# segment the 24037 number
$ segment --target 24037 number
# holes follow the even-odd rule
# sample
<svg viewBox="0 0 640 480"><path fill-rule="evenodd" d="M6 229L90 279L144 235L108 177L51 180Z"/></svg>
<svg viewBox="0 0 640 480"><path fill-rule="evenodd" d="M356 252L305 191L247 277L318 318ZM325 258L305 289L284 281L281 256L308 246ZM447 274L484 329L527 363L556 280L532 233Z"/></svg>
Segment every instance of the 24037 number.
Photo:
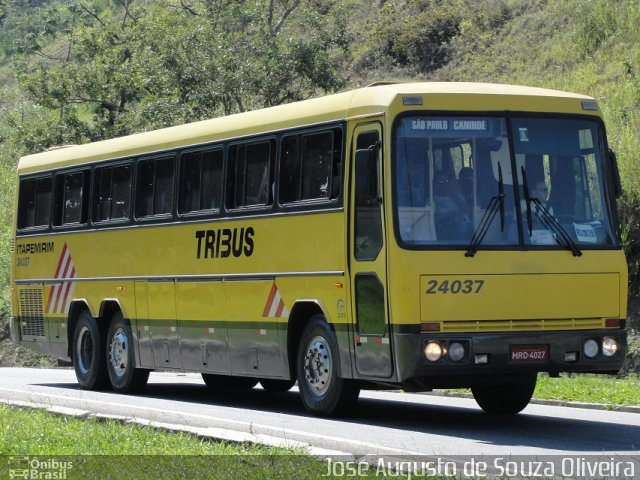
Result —
<svg viewBox="0 0 640 480"><path fill-rule="evenodd" d="M429 295L444 294L478 294L482 289L485 282L484 280L473 280L468 279L464 280L442 280L444 281L430 280L427 283L428 285L425 293Z"/></svg>

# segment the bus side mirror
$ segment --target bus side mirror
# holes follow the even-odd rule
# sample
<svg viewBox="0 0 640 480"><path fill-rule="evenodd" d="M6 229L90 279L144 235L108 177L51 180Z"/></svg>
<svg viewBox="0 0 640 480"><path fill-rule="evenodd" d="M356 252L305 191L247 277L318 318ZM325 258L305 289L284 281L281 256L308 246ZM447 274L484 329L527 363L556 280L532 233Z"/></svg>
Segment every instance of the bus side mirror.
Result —
<svg viewBox="0 0 640 480"><path fill-rule="evenodd" d="M379 198L378 186L377 159L378 148L370 148L368 149L361 149L356 151L355 159L356 165L356 202L362 204L371 204L371 202Z"/></svg>
<svg viewBox="0 0 640 480"><path fill-rule="evenodd" d="M617 159L616 155L610 148L608 154L609 152L608 158L610 166L611 171L613 176L613 182L615 198L619 198L622 194L622 188L621 181Z"/></svg>

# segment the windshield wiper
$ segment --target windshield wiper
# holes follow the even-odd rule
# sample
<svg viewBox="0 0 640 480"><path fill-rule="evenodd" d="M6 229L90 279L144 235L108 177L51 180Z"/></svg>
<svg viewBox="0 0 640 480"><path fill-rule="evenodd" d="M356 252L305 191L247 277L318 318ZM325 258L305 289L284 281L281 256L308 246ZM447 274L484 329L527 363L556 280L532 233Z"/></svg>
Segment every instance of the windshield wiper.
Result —
<svg viewBox="0 0 640 480"><path fill-rule="evenodd" d="M529 231L529 236L531 236L533 231L532 213L530 204L531 202L531 198L529 192L526 174L524 166L521 168L523 184L523 189L525 200L526 211L527 223Z"/></svg>
<svg viewBox="0 0 640 480"><path fill-rule="evenodd" d="M527 213L527 219L530 235L532 235L532 211L536 214L542 225L556 234L556 238L560 244L571 250L574 256L581 256L582 252L576 243L572 239L556 218L537 198L530 198L528 190L525 170L522 166L523 189L524 191ZM531 208L531 202L536 207L535 210Z"/></svg>
<svg viewBox="0 0 640 480"><path fill-rule="evenodd" d="M466 257L474 257L478 249L487 233L492 222L497 212L500 211L500 224L501 232L504 231L505 216L504 197L505 199L504 188L504 184L502 171L500 163L498 163L498 195L492 197L482 218L472 237L471 242L465 254Z"/></svg>
<svg viewBox="0 0 640 480"><path fill-rule="evenodd" d="M556 234L560 241L560 243L570 250L574 256L581 256L582 252L578 246L558 221L538 199L531 199L536 208L535 212L537 217L539 218L541 222L547 229L552 231Z"/></svg>

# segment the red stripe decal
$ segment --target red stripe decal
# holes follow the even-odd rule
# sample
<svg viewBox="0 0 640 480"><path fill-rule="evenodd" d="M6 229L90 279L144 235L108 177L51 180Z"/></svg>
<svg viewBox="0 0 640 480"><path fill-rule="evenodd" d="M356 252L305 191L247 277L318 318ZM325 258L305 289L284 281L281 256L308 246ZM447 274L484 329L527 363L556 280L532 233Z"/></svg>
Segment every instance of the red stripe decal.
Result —
<svg viewBox="0 0 640 480"><path fill-rule="evenodd" d="M51 288L49 298L47 304L47 312L51 313L52 306L52 302L55 296L57 302L57 298L59 287L59 285L56 285ZM54 277L55 279L59 279L60 272L67 249L67 244L65 243L62 250L56 270Z"/></svg>
<svg viewBox="0 0 640 480"><path fill-rule="evenodd" d="M59 261L54 278L58 279L59 277L60 270L67 250L67 244L65 243L63 247L63 248Z"/></svg>
<svg viewBox="0 0 640 480"><path fill-rule="evenodd" d="M57 295L56 303L53 311L57 313L61 312L63 306L61 303L62 298L68 293L69 283L66 283L59 291ZM69 278L67 275L68 271L72 264L70 256L68 256L64 268L64 272L61 278Z"/></svg>
<svg viewBox="0 0 640 480"><path fill-rule="evenodd" d="M263 311L263 317L268 317L271 309L271 306L277 292L277 288L275 282L272 285L267 302Z"/></svg>
<svg viewBox="0 0 640 480"><path fill-rule="evenodd" d="M58 313L64 313L64 308L67 302L71 288L72 284L72 282L67 282L66 287L65 285L64 293L62 296L62 302L60 306L60 311L59 309ZM71 275L70 273L70 278L74 278L75 276L75 268L72 268Z"/></svg>
<svg viewBox="0 0 640 480"><path fill-rule="evenodd" d="M280 317L285 307L284 300L281 298L276 311L275 317Z"/></svg>
<svg viewBox="0 0 640 480"><path fill-rule="evenodd" d="M59 277L65 279L70 278L71 275L69 273L70 269L73 267L73 263L70 255L68 257L67 255L67 260L65 263L63 276Z"/></svg>

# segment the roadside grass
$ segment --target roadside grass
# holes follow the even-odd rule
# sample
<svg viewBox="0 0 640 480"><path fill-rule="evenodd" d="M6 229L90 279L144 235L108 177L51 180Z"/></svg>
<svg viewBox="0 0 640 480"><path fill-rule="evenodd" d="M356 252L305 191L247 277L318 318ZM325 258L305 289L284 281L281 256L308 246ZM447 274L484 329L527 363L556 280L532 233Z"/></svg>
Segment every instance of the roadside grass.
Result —
<svg viewBox="0 0 640 480"><path fill-rule="evenodd" d="M539 375L534 398L604 404L613 406L617 405L634 406L640 406L640 378L634 374L623 378L617 378L613 376L591 375L584 374L580 375L570 375L564 374L557 378L551 378L547 375Z"/></svg>
<svg viewBox="0 0 640 480"><path fill-rule="evenodd" d="M0 478L41 478L73 480L80 479L169 479L173 478L251 480L299 479L356 478L415 478L411 473L394 471L395 463L390 461L382 467L364 461L332 456L332 463L311 456L301 449L284 449L241 443L231 443L205 438L182 432L174 432L107 419L82 419L55 414L41 409L26 409L0 404ZM419 478L432 479L451 478L421 474ZM400 468L407 468L404 461Z"/></svg>
<svg viewBox="0 0 640 480"><path fill-rule="evenodd" d="M305 454L303 450L273 448L246 444L237 444L199 438L188 433L163 431L158 429L119 422L115 420L81 419L56 415L40 409L23 409L0 404L0 478L8 478L8 469L19 468L14 463L21 458L38 459L38 462L49 462L48 467L39 468L42 473L58 471L61 462L71 462L72 466L67 472L67 479L96 478L106 479L113 478L141 479L156 478L223 478L228 479L299 478L321 478L326 467L318 460ZM51 464L51 458L55 458L56 464Z"/></svg>
<svg viewBox="0 0 640 480"><path fill-rule="evenodd" d="M619 406L640 406L640 378L633 374L620 378L613 376L586 374L562 374L557 378L552 378L545 374L539 374L533 398L540 399L602 404L612 407ZM470 389L464 389L450 390L441 390L445 395L470 394Z"/></svg>

